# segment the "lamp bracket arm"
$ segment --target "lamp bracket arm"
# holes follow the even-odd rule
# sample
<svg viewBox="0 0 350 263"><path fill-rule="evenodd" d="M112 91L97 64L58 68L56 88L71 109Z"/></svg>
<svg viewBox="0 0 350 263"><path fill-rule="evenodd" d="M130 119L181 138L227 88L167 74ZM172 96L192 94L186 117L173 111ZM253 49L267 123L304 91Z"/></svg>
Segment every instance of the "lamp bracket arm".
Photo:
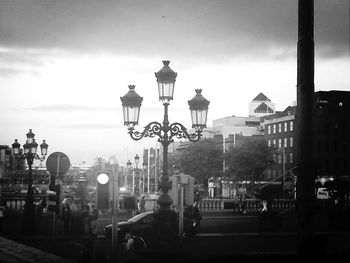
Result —
<svg viewBox="0 0 350 263"><path fill-rule="evenodd" d="M23 154L15 155L15 158L18 160L25 159L29 160L33 160L37 159L41 161L43 161L45 158L45 156L41 157L37 154L30 153L27 153Z"/></svg>
<svg viewBox="0 0 350 263"><path fill-rule="evenodd" d="M162 126L159 122L155 122L155 121L150 123L146 126L145 126L143 131L142 132L136 131L132 128L129 128L129 132L130 136L132 139L137 141L143 138L144 137L152 137L150 138L157 136L161 137L162 136L161 132L162 130Z"/></svg>
<svg viewBox="0 0 350 263"><path fill-rule="evenodd" d="M199 141L201 137L202 136L200 131L198 130L195 131L195 133L190 134L188 131L186 127L184 127L181 123L175 122L170 125L170 138L174 137L180 139L187 139L193 142Z"/></svg>

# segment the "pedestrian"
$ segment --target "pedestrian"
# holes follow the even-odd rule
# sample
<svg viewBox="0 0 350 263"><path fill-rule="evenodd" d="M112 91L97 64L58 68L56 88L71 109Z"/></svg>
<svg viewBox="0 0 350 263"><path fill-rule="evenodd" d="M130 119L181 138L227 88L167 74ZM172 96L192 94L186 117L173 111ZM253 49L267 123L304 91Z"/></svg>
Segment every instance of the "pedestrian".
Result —
<svg viewBox="0 0 350 263"><path fill-rule="evenodd" d="M95 205L93 204L91 207L91 209L89 215L90 231L91 234L95 236L97 236L97 223L98 215L98 211Z"/></svg>
<svg viewBox="0 0 350 263"><path fill-rule="evenodd" d="M5 210L4 206L0 206L0 234L2 234L2 223L4 216L5 218L5 214L4 210Z"/></svg>
<svg viewBox="0 0 350 263"><path fill-rule="evenodd" d="M239 213L239 200L237 196L235 196L233 200L233 213L237 212L236 211L236 209Z"/></svg>
<svg viewBox="0 0 350 263"><path fill-rule="evenodd" d="M143 249L147 248L147 245L145 241L142 237L131 232L126 235L127 242L126 243L126 250L132 253L138 252Z"/></svg>
<svg viewBox="0 0 350 263"><path fill-rule="evenodd" d="M194 202L193 207L193 216L196 222L196 226L199 227L200 227L200 220L202 219L202 215L200 213L198 205L198 202Z"/></svg>
<svg viewBox="0 0 350 263"><path fill-rule="evenodd" d="M63 202L62 213L62 219L64 223L64 232L66 233L70 233L71 231L71 230L72 212L69 204L66 200Z"/></svg>
<svg viewBox="0 0 350 263"><path fill-rule="evenodd" d="M239 204L240 212L245 214L246 212L245 208L246 196L246 189L244 185L241 185L238 191L239 191Z"/></svg>
<svg viewBox="0 0 350 263"><path fill-rule="evenodd" d="M89 213L90 209L89 205L87 205L83 204L82 206L82 210L81 214L83 223L84 234L88 234L89 232Z"/></svg>
<svg viewBox="0 0 350 263"><path fill-rule="evenodd" d="M146 204L145 196L143 196L140 202L140 212L142 213L146 211L145 208L145 202Z"/></svg>

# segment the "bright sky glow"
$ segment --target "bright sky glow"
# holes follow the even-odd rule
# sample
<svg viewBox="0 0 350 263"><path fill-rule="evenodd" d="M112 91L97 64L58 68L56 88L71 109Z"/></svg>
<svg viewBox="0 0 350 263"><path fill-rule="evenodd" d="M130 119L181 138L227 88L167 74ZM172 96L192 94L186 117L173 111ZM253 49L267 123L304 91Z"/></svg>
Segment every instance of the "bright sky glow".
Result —
<svg viewBox="0 0 350 263"><path fill-rule="evenodd" d="M61 2L6 0L0 2L2 29L0 33L0 119L1 123L0 144L11 145L16 138L23 145L27 131L32 128L38 143L45 139L49 145L48 154L58 151L65 152L73 164L92 163L96 157L107 158L114 155L122 166L137 153L142 157L142 148L156 146L156 139L146 139L136 142L130 138L124 125L120 97L126 94L130 84L136 85L135 91L144 98L141 109L139 130L152 121L163 121L163 106L158 100L156 80L154 73L161 69L163 59L171 60L170 66L178 75L175 87L174 99L169 106L169 122L180 122L189 128L191 124L190 113L187 102L195 95L195 89L202 89L202 95L209 100L208 127L216 119L232 115L248 116L248 103L261 91L276 104L276 110L283 110L296 101L297 1L282 0L190 1L115 1L74 0ZM333 1L315 1L315 90L350 90L349 27L348 0Z"/></svg>

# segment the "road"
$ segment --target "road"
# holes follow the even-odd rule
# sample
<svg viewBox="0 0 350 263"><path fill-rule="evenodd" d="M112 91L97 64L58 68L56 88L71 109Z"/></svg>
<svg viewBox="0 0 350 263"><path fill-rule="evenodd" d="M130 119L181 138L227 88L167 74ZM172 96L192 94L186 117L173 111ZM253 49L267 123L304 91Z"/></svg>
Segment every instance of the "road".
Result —
<svg viewBox="0 0 350 263"><path fill-rule="evenodd" d="M294 261L297 249L296 218L292 216L283 217L280 229L274 226L270 229L262 228L257 217L253 216L241 215L232 217L232 215L212 215L204 215L201 224L201 231L195 238L189 238L184 240L182 250L176 254L184 259L192 258L198 261L207 261L211 259L216 262L226 258L235 259L249 255L250 261L246 259L242 262L252 262L257 261L261 262L261 258L267 255L285 258L276 258L276 261L270 260L272 262L279 262L289 260ZM30 238L21 237L17 240L27 244L73 260L76 262L88 262L88 260L95 259L91 262L105 262L111 258L111 240L103 237L103 227L110 222L110 216L106 215L100 217L98 224L98 230L99 234L98 238L94 238L87 236L57 236L55 241L49 238ZM350 258L347 258L350 253L350 233L345 231L331 232L323 231L326 223L316 219L319 239L319 252L339 256L339 261L333 259L329 262L350 262ZM131 253L126 253L124 246L118 246L117 255L121 262L128 262ZM143 258L149 259L149 262L158 262L149 255ZM119 218L119 221L126 219ZM182 259L177 259L180 263Z"/></svg>

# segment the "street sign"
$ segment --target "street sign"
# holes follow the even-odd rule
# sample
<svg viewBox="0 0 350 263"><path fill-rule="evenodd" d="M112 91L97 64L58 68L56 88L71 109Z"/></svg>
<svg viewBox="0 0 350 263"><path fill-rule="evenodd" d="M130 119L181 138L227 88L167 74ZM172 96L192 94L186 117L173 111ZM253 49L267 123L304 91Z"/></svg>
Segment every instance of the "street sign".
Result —
<svg viewBox="0 0 350 263"><path fill-rule="evenodd" d="M47 159L46 164L47 169L50 173L51 174L59 175L63 175L68 172L68 171L70 167L70 161L67 155L61 152L55 152L51 154L50 155Z"/></svg>

